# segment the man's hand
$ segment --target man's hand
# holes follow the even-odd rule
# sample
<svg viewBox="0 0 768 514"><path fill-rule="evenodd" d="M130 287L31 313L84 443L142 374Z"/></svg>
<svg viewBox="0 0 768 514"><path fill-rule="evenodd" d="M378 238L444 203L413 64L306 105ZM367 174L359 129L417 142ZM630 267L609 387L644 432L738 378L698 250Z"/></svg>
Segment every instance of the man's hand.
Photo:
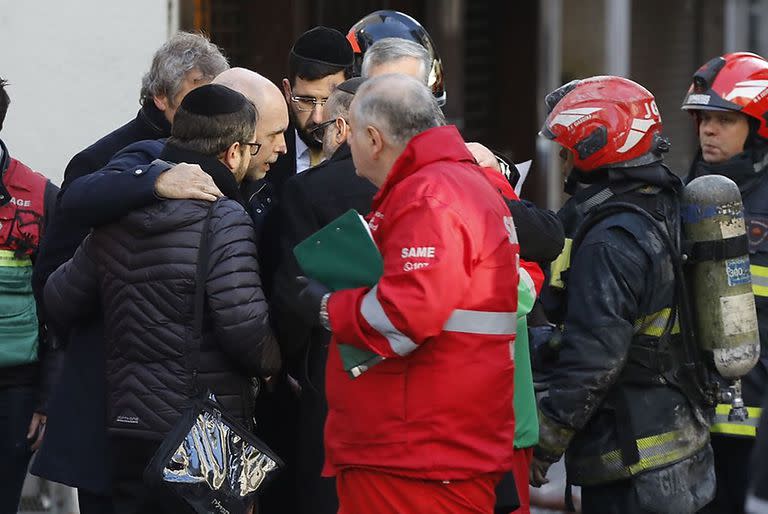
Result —
<svg viewBox="0 0 768 514"><path fill-rule="evenodd" d="M48 416L35 412L32 417L28 430L27 439L30 440L35 439L31 446L31 451L36 451L42 443L45 431L47 419Z"/></svg>
<svg viewBox="0 0 768 514"><path fill-rule="evenodd" d="M530 468L529 475L529 481L530 485L537 488L549 482L546 476L551 463L546 461L541 460L535 457L533 457Z"/></svg>
<svg viewBox="0 0 768 514"><path fill-rule="evenodd" d="M467 148L473 156L479 166L484 167L492 168L498 171L501 171L499 162L495 154L492 153L488 148L481 144L476 142L466 143Z"/></svg>
<svg viewBox="0 0 768 514"><path fill-rule="evenodd" d="M210 175L204 172L198 164L179 163L168 170L160 174L155 183L155 192L160 198L175 199L198 199L212 202L223 195L214 182Z"/></svg>
<svg viewBox="0 0 768 514"><path fill-rule="evenodd" d="M299 276L295 279L298 286L301 288L298 294L296 309L298 313L304 322L311 326L320 326L320 316L321 302L324 295L331 292L331 290L318 281L304 276Z"/></svg>

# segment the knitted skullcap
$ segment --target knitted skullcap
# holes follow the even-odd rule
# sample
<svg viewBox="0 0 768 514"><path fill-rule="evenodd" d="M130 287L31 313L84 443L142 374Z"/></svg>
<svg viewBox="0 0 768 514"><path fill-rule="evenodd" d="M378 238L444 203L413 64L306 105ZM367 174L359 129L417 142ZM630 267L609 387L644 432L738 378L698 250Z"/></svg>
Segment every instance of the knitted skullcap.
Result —
<svg viewBox="0 0 768 514"><path fill-rule="evenodd" d="M298 58L345 69L353 64L353 51L346 37L337 30L322 26L318 26L300 35L294 44L290 54Z"/></svg>
<svg viewBox="0 0 768 514"><path fill-rule="evenodd" d="M243 109L248 100L240 93L220 84L208 84L197 88L189 92L182 101L180 107L190 113L202 116L215 116L235 113Z"/></svg>

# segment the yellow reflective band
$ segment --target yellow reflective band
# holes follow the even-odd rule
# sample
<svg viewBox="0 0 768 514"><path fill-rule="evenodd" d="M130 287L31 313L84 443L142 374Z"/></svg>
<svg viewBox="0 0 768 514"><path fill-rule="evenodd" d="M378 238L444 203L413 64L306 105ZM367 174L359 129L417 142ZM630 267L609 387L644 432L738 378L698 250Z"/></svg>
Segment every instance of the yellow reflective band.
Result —
<svg viewBox="0 0 768 514"><path fill-rule="evenodd" d="M674 431L639 439L636 441L638 450L641 457L637 463L629 466L624 466L622 462L621 451L615 450L601 456L603 463L609 467L617 469L624 468L629 475L633 475L641 471L648 469L652 469L680 459L685 456L689 449L679 443L680 431Z"/></svg>
<svg viewBox="0 0 768 514"><path fill-rule="evenodd" d="M756 296L763 297L768 297L768 286L759 285L754 283L752 285L754 295Z"/></svg>
<svg viewBox="0 0 768 514"><path fill-rule="evenodd" d="M570 268L571 253L572 243L572 239L566 237L562 252L550 265L550 280L549 285L554 288L565 289L565 284L562 278L562 274Z"/></svg>
<svg viewBox="0 0 768 514"><path fill-rule="evenodd" d="M30 256L26 255L21 258L16 258L14 252L9 250L0 250L0 267L32 267L32 262Z"/></svg>
<svg viewBox="0 0 768 514"><path fill-rule="evenodd" d="M752 285L754 296L768 297L768 267L753 264L749 266L752 277Z"/></svg>
<svg viewBox="0 0 768 514"><path fill-rule="evenodd" d="M569 476L576 485L589 485L598 484L629 477L648 470L662 467L692 455L706 445L709 439L709 434L703 430L691 429L673 431L641 438L635 441L639 456L639 461L631 465L624 465L621 449L617 449L598 456L587 456L579 458L566 458L566 465Z"/></svg>
<svg viewBox="0 0 768 514"><path fill-rule="evenodd" d="M749 417L748 419L759 419L762 413L762 409L758 407L746 407ZM732 406L729 404L717 404L716 409L716 415L722 415L727 416L730 412Z"/></svg>
<svg viewBox="0 0 768 514"><path fill-rule="evenodd" d="M757 433L757 428L753 426L742 425L733 423L715 423L710 428L711 433L727 434L732 435L748 437L756 437Z"/></svg>
<svg viewBox="0 0 768 514"><path fill-rule="evenodd" d="M661 337L663 334L671 314L671 308L665 308L654 313L639 319L634 324L634 329L636 334L646 335L653 337ZM671 331L672 335L680 333L680 328L678 320L676 319Z"/></svg>
<svg viewBox="0 0 768 514"><path fill-rule="evenodd" d="M746 407L749 417L743 421L734 421L728 419L728 415L731 409L731 404L717 404L715 411L715 422L710 428L711 433L731 435L746 437L756 437L759 420L762 412L762 408L752 407Z"/></svg>

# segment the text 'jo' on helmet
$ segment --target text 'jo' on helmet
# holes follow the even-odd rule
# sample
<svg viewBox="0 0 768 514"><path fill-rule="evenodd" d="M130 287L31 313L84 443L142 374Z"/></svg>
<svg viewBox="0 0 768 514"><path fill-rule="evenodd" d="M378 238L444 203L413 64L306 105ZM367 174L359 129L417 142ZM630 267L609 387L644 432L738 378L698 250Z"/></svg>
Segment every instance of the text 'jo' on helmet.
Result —
<svg viewBox="0 0 768 514"><path fill-rule="evenodd" d="M369 14L361 19L350 28L347 37L355 54L354 69L354 76L360 76L363 56L369 47L380 40L386 38L400 38L415 42L423 46L429 54L432 64L429 73L428 86L441 106L445 104L446 98L442 62L432 39L428 33L420 23L413 18L403 13L392 10L380 10Z"/></svg>
<svg viewBox="0 0 768 514"><path fill-rule="evenodd" d="M761 56L746 52L738 52L711 59L697 70L693 77L692 83L683 102L682 109L690 111L705 110L735 111L756 119L758 123L757 136L768 140L768 62Z"/></svg>
<svg viewBox="0 0 768 514"><path fill-rule="evenodd" d="M639 158L648 155L658 161L660 153L668 150L668 142L661 137L662 121L653 95L642 86L628 79L615 76L598 76L580 80L575 80L556 89L545 98L548 114L540 134L570 150L574 157L574 167L585 173L600 168L625 164L640 165Z"/></svg>

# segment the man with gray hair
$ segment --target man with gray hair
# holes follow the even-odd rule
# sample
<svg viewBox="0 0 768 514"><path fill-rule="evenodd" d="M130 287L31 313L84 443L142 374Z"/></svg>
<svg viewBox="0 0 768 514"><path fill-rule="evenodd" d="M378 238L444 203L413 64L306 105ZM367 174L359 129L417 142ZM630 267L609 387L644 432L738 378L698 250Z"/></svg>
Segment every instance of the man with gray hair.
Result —
<svg viewBox="0 0 768 514"><path fill-rule="evenodd" d="M448 127L433 95L423 84L406 75L392 74L370 79L359 88L351 105L349 142L357 172L378 187L368 224L383 261L383 274L375 286L331 292L321 283L302 277L297 281L306 284L298 296L299 310L308 323L319 324L332 332L333 340L380 355L381 361L354 380L342 369L338 346L331 342L326 371L326 388L329 410L325 428L325 476L336 476L341 514L446 512L459 513L493 512L494 488L502 473L512 465L514 427L512 346L515 340L519 251L514 224L502 198L480 170L455 126ZM456 375L463 377L457 388Z"/></svg>
<svg viewBox="0 0 768 514"><path fill-rule="evenodd" d="M421 45L413 41L392 37L388 37L375 42L364 54L361 71L361 75L366 78L389 73L402 73L412 76L423 83L428 85L432 59L426 49Z"/></svg>
<svg viewBox="0 0 768 514"><path fill-rule="evenodd" d="M229 67L226 59L221 53L219 48L203 35L185 32L178 32L155 53L150 69L143 77L140 95L141 103L152 102L170 123L180 102L188 92L197 87L211 82L213 78Z"/></svg>
<svg viewBox="0 0 768 514"><path fill-rule="evenodd" d="M81 513L105 512L111 509L107 443L104 421L105 417L103 363L103 328L100 316L81 324L69 332L63 354L61 376L50 400L46 436L31 471L37 475L78 488ZM201 34L179 33L169 39L155 54L149 71L143 79L140 97L141 108L135 118L75 155L65 169L62 194L74 180L104 167L115 153L134 142L168 137L175 112L182 99L192 89L210 82L214 77L229 67L227 61L216 46ZM73 254L91 228L60 211L53 219L41 242L39 253L35 263L32 282L35 294L44 309L42 293L47 277Z"/></svg>

